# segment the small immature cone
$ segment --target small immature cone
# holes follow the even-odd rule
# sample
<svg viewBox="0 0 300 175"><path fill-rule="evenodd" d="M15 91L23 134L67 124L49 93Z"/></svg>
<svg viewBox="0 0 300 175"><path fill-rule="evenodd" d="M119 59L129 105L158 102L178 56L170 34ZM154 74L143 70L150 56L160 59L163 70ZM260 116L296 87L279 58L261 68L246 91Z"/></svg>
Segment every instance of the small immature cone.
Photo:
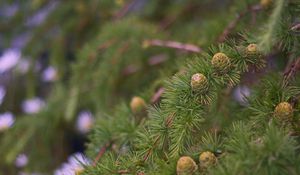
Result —
<svg viewBox="0 0 300 175"><path fill-rule="evenodd" d="M207 92L209 87L209 83L207 79L204 75L200 73L195 73L197 74L192 75L190 85L191 83L191 87L194 92L203 93Z"/></svg>
<svg viewBox="0 0 300 175"><path fill-rule="evenodd" d="M231 64L231 62L229 58L226 54L219 52L220 53L216 53L213 57L211 61L212 66L217 72L222 73L227 73L230 68Z"/></svg>
<svg viewBox="0 0 300 175"><path fill-rule="evenodd" d="M264 8L269 8L272 4L273 0L261 0L260 3L260 5Z"/></svg>
<svg viewBox="0 0 300 175"><path fill-rule="evenodd" d="M274 116L278 119L282 121L290 121L292 119L293 115L293 108L291 104L287 102L282 102L278 104L275 108L274 112Z"/></svg>
<svg viewBox="0 0 300 175"><path fill-rule="evenodd" d="M259 54L259 52L257 44L249 44L246 48L245 50L246 56L250 57L254 56L258 56Z"/></svg>
<svg viewBox="0 0 300 175"><path fill-rule="evenodd" d="M147 106L145 100L140 97L134 96L136 97L133 97L130 103L130 106L131 110L133 113L135 117L136 122L139 123L142 119L142 118L146 116L146 110Z"/></svg>
<svg viewBox="0 0 300 175"><path fill-rule="evenodd" d="M213 153L209 151L204 151L206 152L202 152L199 157L200 167L206 169L204 168L208 168L208 167L213 165L217 162L217 158L216 157Z"/></svg>
<svg viewBox="0 0 300 175"><path fill-rule="evenodd" d="M197 166L195 162L191 157L187 156L182 156L184 157L180 157L180 158L177 162L177 166L176 171L177 169L177 175L191 175L197 170Z"/></svg>

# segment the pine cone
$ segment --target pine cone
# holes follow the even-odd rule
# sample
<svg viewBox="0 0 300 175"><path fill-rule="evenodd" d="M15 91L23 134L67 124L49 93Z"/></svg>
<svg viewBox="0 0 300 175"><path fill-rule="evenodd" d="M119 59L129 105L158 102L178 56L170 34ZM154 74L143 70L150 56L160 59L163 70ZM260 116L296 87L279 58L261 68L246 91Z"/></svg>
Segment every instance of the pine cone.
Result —
<svg viewBox="0 0 300 175"><path fill-rule="evenodd" d="M292 105L287 102L282 102L278 104L275 109L274 112L275 117L281 120L291 120L291 119L293 116L293 109Z"/></svg>
<svg viewBox="0 0 300 175"><path fill-rule="evenodd" d="M135 120L137 123L141 123L140 122L147 114L147 110L146 112L147 106L147 105L145 101L140 97L134 96L136 97L133 97L130 103L130 107L133 114L134 114Z"/></svg>
<svg viewBox="0 0 300 175"><path fill-rule="evenodd" d="M204 93L208 91L209 85L207 78L202 74L201 73L198 73L194 74L191 78L191 86L193 91L201 93Z"/></svg>
<svg viewBox="0 0 300 175"><path fill-rule="evenodd" d="M218 72L224 74L222 73L227 73L230 68L231 64L229 57L223 53L216 53L213 57L211 61L212 67Z"/></svg>
<svg viewBox="0 0 300 175"><path fill-rule="evenodd" d="M187 156L184 156L180 158L177 162L177 166L176 171L177 169L177 175L190 175L197 170L197 166L195 162L192 158Z"/></svg>
<svg viewBox="0 0 300 175"><path fill-rule="evenodd" d="M246 47L246 51L244 52L246 52L246 56L251 57L260 55L259 54L259 52L257 44L250 44Z"/></svg>
<svg viewBox="0 0 300 175"><path fill-rule="evenodd" d="M273 0L261 0L260 3L260 5L264 8L269 8L272 4Z"/></svg>
<svg viewBox="0 0 300 175"><path fill-rule="evenodd" d="M200 167L203 168L207 168L212 165L213 165L217 162L217 158L216 157L213 153L209 151L204 151L206 152L202 152L199 157Z"/></svg>

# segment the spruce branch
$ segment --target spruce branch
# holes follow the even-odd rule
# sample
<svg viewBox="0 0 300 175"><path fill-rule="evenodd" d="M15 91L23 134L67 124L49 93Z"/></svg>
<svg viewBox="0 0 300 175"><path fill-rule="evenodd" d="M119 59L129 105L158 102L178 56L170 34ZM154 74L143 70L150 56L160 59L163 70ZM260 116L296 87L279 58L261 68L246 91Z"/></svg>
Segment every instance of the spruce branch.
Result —
<svg viewBox="0 0 300 175"><path fill-rule="evenodd" d="M237 83L240 78L240 74L246 71L243 67L251 64L258 65L262 62L256 62L252 59L262 59L254 57L259 55L251 55L251 58L237 50L235 45L234 47L224 44L214 48L211 53L204 53L200 56L195 58L186 66L185 71L177 74L171 79L166 82L163 98L159 108L150 108L149 113L149 119L141 130L137 135L138 137L132 145L134 149L141 161L146 163L155 164L158 159L170 160L191 150L192 147L197 143L199 143L201 137L195 140L195 136L201 136L203 133L203 126L207 120L206 118L210 107L215 98L217 93L226 86L231 86ZM209 84L208 92L194 92L191 86L191 75L200 72L207 77ZM225 65L222 65L216 69L212 67L211 59L215 54L221 52L227 55L226 60L232 60ZM220 142L218 141L210 139L205 142ZM223 67L226 72L219 72ZM233 69L226 69L228 65ZM218 143L215 143L217 148Z"/></svg>
<svg viewBox="0 0 300 175"><path fill-rule="evenodd" d="M149 170L151 174L161 167L160 162L168 163L185 154L195 154L195 147L202 146L203 151L211 150L216 153L220 147L225 148L225 152L229 155L220 169L230 169L229 165L226 161L232 163L235 158L241 162L237 163L238 170L233 172L237 173L244 168L241 164L245 165L244 160L249 156L260 155L263 160L254 166L259 168L264 165L266 161L273 161L272 149L276 151L271 145L276 141L283 143L289 143L278 138L282 137L281 131L277 133L270 127L274 119L270 119L274 113L274 107L284 101L289 101L291 97L298 93L299 89L290 87L283 89L278 84L274 85L276 81L272 80L273 85L267 82L263 82L269 89L259 89L260 93L257 97L264 97L250 100L249 113L241 115L246 117L245 123L234 124L233 129L227 133L225 140L221 139L218 134L213 135L204 131L210 129L213 118L210 116L215 115L216 103L223 101L218 98L222 93L224 89L229 89L239 83L242 73L249 71L248 66L253 65L259 67L265 64L259 47L252 41L247 41L247 47L242 43L230 45L226 43L214 48L206 54L202 49L195 45L182 43L175 41L165 41L157 39L151 40L144 40L143 47L156 46L167 48L173 48L178 50L201 54L190 60L187 66L184 67L184 71L177 74L167 81L163 88L159 88L152 97L151 102L154 103L161 97L163 97L159 107L150 107L148 119L141 126L132 125L124 118L129 118L133 116L123 111L112 115L111 119L107 119L101 126L107 124L107 128L96 129L99 131L107 129L108 133L101 133L96 136L104 136L105 139L99 138L94 142L106 143L113 138L120 147L128 147L133 154L123 156L121 151L112 153L118 158L108 163L112 167L106 168L112 173L136 174L140 168ZM261 9L261 7L250 6L248 10L239 14L236 19L230 23L223 33L223 42L237 25L240 20L249 12L253 13ZM127 52L122 51L126 45L126 40L118 48L114 50L110 61L115 65L121 64L124 65L119 59ZM253 123L260 125L259 121L270 130L264 136L262 128L254 132L253 131L259 127L253 127ZM165 61L161 58L150 61L144 61L143 64L155 65ZM141 69L130 64L125 72L133 73ZM107 148L102 147L97 155L103 156ZM130 162L130 157L136 156L138 160ZM95 161L96 166L105 164L106 162L99 162ZM115 131L109 128L118 124ZM118 157L126 157L123 161L119 161ZM131 163L131 166L123 165L124 162ZM216 55L221 55L219 59L213 59ZM251 159L250 165L256 161ZM166 172L174 173L174 169ZM248 156L246 150L251 150ZM121 71L117 70L116 72L122 72L123 67L121 67ZM128 130L125 127L133 127ZM237 114L232 114L233 118ZM260 146L265 146L263 150ZM248 115L252 115L250 119Z"/></svg>
<svg viewBox="0 0 300 175"><path fill-rule="evenodd" d="M5 161L12 163L21 151L29 155L30 164L36 165L23 168L30 174L30 170L47 171L65 159L67 151L63 145L70 141L65 136L79 136L73 130L76 114L83 109L89 109L94 114L96 122L90 136L86 153L93 161L81 171L75 173L92 175L105 174L180 174L176 166L179 156L188 157L192 164L192 170L201 169L194 174L300 174L299 139L300 118L299 103L300 88L291 84L299 84L298 79L293 79L300 68L299 45L299 0L261 0L261 5L248 4L259 0L235 1L230 8L227 2L205 0L196 2L196 0L180 1L169 0L161 1L130 0L92 1L85 3L81 0L62 2L47 23L36 32L32 31L33 40L28 44L30 56L37 62L42 51L46 53L46 61L59 67L58 72L61 78L59 82L55 84L46 107L34 120L23 116L17 118L13 126L0 139L0 149L3 154L0 169ZM235 94L235 86L239 89L241 77L253 67L260 68L265 65L264 56L276 49L275 58L289 56L289 61L282 77L277 73L260 81L258 87L249 86L248 105L241 104L242 92ZM37 91L42 94L45 90L35 87L39 74L36 79L31 68L28 92L32 95ZM225 40L241 27L245 27L249 38L236 37L239 42ZM278 71L286 61L269 59L267 72ZM249 23L261 24L267 22L266 29L259 37L255 32L260 26L250 27L243 19L250 19ZM6 28L5 23L7 13L0 14L1 30L13 29L13 33L24 30L11 26ZM18 5L27 3L21 2L16 3L17 8L15 18L22 20L27 19L19 12L32 12ZM157 32L168 28L168 34L174 35L173 40L163 40L165 32ZM150 89L130 102L128 98L135 95L145 88ZM166 75L174 72L182 69L162 85L161 77L164 81ZM196 55L186 61L178 53L186 53ZM215 39L223 44L206 49ZM205 163L209 158L213 159L211 166L206 167ZM240 9L234 17L228 10ZM267 18L268 13L258 14L261 9L271 13L271 17ZM233 17L224 29L224 20ZM200 43L201 48L197 45L178 41L185 41ZM91 41L87 41L95 36L99 30L101 35ZM19 101L10 100L13 106L19 105ZM4 174L15 174L22 169L18 169ZM73 66L67 65L70 57ZM19 109L12 111L19 115ZM99 11L98 6L106 7ZM10 98L8 93L3 98ZM7 42L5 34L3 42ZM234 99L231 98L233 89ZM52 35L55 41L51 42Z"/></svg>
<svg viewBox="0 0 300 175"><path fill-rule="evenodd" d="M214 91L215 91L213 87L222 87L228 83L233 85L238 82L239 77L238 75L242 72L239 70L233 69L226 73L220 74L216 74L210 65L211 64L209 60L212 56L209 54L203 54L203 58L198 58L193 61L187 66L189 71L182 74L175 75L172 79L167 82L166 89L162 103L162 110L166 112L163 113L174 113L174 117L170 130L170 156L175 157L187 151L192 144L193 146L195 139L192 137L195 132L200 131L203 124L205 120L204 113L205 115L204 107L211 103L203 103L203 99L210 99L212 102ZM190 79L191 75L196 72L201 72L209 78L211 85L211 87L208 91L203 94L191 93L192 90L190 86ZM236 49L230 47L226 47L222 46L224 47L220 47L222 51L228 53L238 56L234 59L239 59L243 60L245 59L242 55L235 53ZM238 62L232 61L236 64L240 64L242 62ZM246 60L245 64L250 64ZM238 68L241 66L234 66L233 67ZM216 51L212 52L216 54ZM158 123L154 124L158 126ZM152 113L150 110L150 115ZM148 153L149 149L146 152Z"/></svg>

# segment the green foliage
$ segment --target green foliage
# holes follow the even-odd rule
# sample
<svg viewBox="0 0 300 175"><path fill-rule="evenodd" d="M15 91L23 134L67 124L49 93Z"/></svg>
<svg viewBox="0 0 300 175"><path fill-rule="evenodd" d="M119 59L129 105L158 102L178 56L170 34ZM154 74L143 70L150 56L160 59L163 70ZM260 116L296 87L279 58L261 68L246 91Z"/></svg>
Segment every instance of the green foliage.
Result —
<svg viewBox="0 0 300 175"><path fill-rule="evenodd" d="M212 168L210 173L215 174L299 174L299 168L296 166L299 162L299 156L295 155L298 149L297 142L295 138L291 137L283 130L279 128L272 123L265 128L264 127L265 132L261 135L255 135L250 125L241 122L237 123L234 123L231 130L227 133L228 137L226 137L224 145L227 151L226 155L221 159L220 163L214 168ZM233 165L232 162L236 162Z"/></svg>
<svg viewBox="0 0 300 175"><path fill-rule="evenodd" d="M141 169L141 163L146 173L155 174L159 172L164 172L164 174L175 174L174 162L182 155L192 155L196 159L197 155L202 151L211 151L218 157L219 162L216 166L204 171L214 174L250 174L254 172L257 174L297 174L297 168L295 168L298 160L297 156L290 156L295 154L297 150L297 144L295 139L290 137L286 129L277 129L282 126L271 119L274 109L277 104L282 101L287 101L299 94L298 88L290 86L284 87L275 79L269 76L265 78L267 80L260 83L263 87L256 88L256 92L248 99L249 105L248 109L244 114L238 113L244 115L244 121L236 122L230 128L227 132L215 133L214 134L205 131L213 128L215 124L213 118L217 119L220 114L215 116L217 108L215 108L217 101L222 100L219 95L223 93L224 89L230 89L234 86L239 83L241 75L246 72L251 70L255 67L260 69L265 67L265 61L262 53L267 53L275 43L273 40L275 38L273 33L278 30L274 26L281 21L281 11L286 10L287 6L283 5L283 1L278 1L275 5L274 12L270 19L269 28L265 33L265 36L254 40L256 41L262 40L259 46L259 50L260 54L252 55L247 54L246 48L253 40L231 41L227 43L221 44L217 47L212 47L209 51L190 59L186 67L184 67L164 84L166 90L159 107L151 107L148 112L149 118L147 122L141 127L135 142L129 145L133 151L133 155L137 156L138 162L135 166L128 168L129 174L134 174ZM217 73L211 66L211 60L214 54L220 52L224 53L230 58L232 65L231 69L227 72L222 74ZM209 84L209 90L205 93L197 93L192 91L190 83L191 76L196 73L200 73L207 77ZM160 163L163 159L166 163L170 163L170 166L165 166ZM289 151L285 151L284 144L289 144ZM106 164L100 161L98 166L103 166ZM229 114L230 117L234 117L234 114ZM173 169L168 169L173 165ZM125 156L131 156L131 153ZM277 38L283 42L287 42ZM225 117L224 113L221 117Z"/></svg>
<svg viewBox="0 0 300 175"><path fill-rule="evenodd" d="M39 171L48 173L59 166L71 151L66 147L69 134L73 133L76 114L83 109L90 109L95 117L93 129L89 134L86 152L92 163L84 166L83 174L91 175L108 174L176 174L176 162L182 156L191 156L199 165L199 154L206 151L212 152L217 157L217 163L207 168L200 167L196 174L300 174L299 139L299 100L300 88L298 79L292 79L298 68L294 61L299 57L299 49L300 37L293 27L299 21L300 3L295 0L275 0L269 8L264 8L255 0L202 1L190 0L165 1L151 0L143 7L136 1L109 0L103 1L91 0L87 1L78 0L72 1L60 2L43 24L32 31L33 35L23 52L31 56L31 68L28 74L29 82L25 89L28 97L35 96L38 80L34 75L33 66L44 51L48 54L51 65L58 67L58 80L52 87L46 108L37 114L26 116L20 115L13 127L1 135L0 147L3 157L0 161L0 167L13 169L12 164L19 153L26 152L29 156L30 163L26 171ZM292 120L285 122L275 119L274 110L280 102L287 102L293 109ZM130 97L141 95L147 104L147 114L138 117L130 107ZM251 90L251 96L247 96L241 105L231 97L237 87L247 85ZM205 75L207 82L203 91L195 91L191 84L191 77L197 73ZM47 5L46 1L38 0L31 3L28 8L29 15ZM216 53L225 54L228 59L216 68L211 62ZM192 55L187 52L184 47L199 47L195 45L186 45L179 42L202 44L199 53ZM9 21L7 26L13 25L27 16L21 11ZM152 39L162 41L160 45L144 42ZM258 48L251 54L247 47L252 44ZM8 31L7 27L1 28L5 21L0 20L0 31ZM226 38L225 42L219 43L220 38ZM289 68L292 73L291 77L287 76ZM11 39L11 35L6 35L5 40ZM156 94L162 89L163 94ZM19 30L27 27L22 25ZM25 8L25 3L19 3ZM12 34L18 32L13 29Z"/></svg>

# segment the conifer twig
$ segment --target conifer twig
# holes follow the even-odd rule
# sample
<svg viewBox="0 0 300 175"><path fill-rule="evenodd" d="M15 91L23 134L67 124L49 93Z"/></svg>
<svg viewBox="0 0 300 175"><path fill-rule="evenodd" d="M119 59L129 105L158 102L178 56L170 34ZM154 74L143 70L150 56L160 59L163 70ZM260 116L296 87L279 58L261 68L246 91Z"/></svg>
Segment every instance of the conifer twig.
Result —
<svg viewBox="0 0 300 175"><path fill-rule="evenodd" d="M136 2L136 0L133 0L129 2L122 7L121 10L116 13L114 17L115 20L119 19L123 17L129 12L131 8Z"/></svg>
<svg viewBox="0 0 300 175"><path fill-rule="evenodd" d="M158 46L172 48L185 51L198 53L202 52L202 49L199 47L195 45L191 44L182 43L175 41L165 41L157 39L153 39L149 40L144 40L143 45L143 47L148 48L146 47L153 46Z"/></svg>
<svg viewBox="0 0 300 175"><path fill-rule="evenodd" d="M148 149L148 150L143 158L144 163L147 159L148 161L148 159L151 154L153 150L158 144L159 140L161 139L161 135L157 135L154 142L152 147ZM166 118L164 123L167 128L170 128L172 126L173 122L173 120L175 113L172 113Z"/></svg>
<svg viewBox="0 0 300 175"><path fill-rule="evenodd" d="M96 164L99 160L104 154L109 146L110 146L112 142L111 141L107 143L102 147L101 148L98 153L96 158L95 158L93 162L93 166L96 166Z"/></svg>
<svg viewBox="0 0 300 175"><path fill-rule="evenodd" d="M287 66L284 72L284 86L288 84L289 80L293 77L294 77L297 71L300 70L300 57L299 57L290 64L288 65Z"/></svg>
<svg viewBox="0 0 300 175"><path fill-rule="evenodd" d="M153 104L157 102L158 102L165 90L163 87L160 87L155 93L152 97L151 99L151 103Z"/></svg>
<svg viewBox="0 0 300 175"><path fill-rule="evenodd" d="M253 13L258 11L262 9L262 6L260 5L253 5L246 9L246 11L243 11L238 14L237 15L235 19L230 22L224 30L222 34L218 37L218 42L224 42L228 36L236 26L241 19L247 14L250 12L251 12L253 16Z"/></svg>
<svg viewBox="0 0 300 175"><path fill-rule="evenodd" d="M119 169L118 174L129 174L131 172L127 170L120 170Z"/></svg>
<svg viewBox="0 0 300 175"><path fill-rule="evenodd" d="M149 149L148 150L143 159L144 162L148 159L151 153L154 148L155 146L156 148L156 144L157 146L159 139L160 141L160 136L158 135L155 140L153 145L154 146Z"/></svg>
<svg viewBox="0 0 300 175"><path fill-rule="evenodd" d="M131 172L127 170L120 170L116 173L121 174L131 174ZM142 172L140 172L135 175L146 175Z"/></svg>
<svg viewBox="0 0 300 175"><path fill-rule="evenodd" d="M165 54L157 54L159 55L155 55L149 58L148 61L148 65L152 66L160 64L168 60L168 56Z"/></svg>
<svg viewBox="0 0 300 175"><path fill-rule="evenodd" d="M291 27L292 32L293 31L300 31L300 23L298 23L294 25Z"/></svg>

